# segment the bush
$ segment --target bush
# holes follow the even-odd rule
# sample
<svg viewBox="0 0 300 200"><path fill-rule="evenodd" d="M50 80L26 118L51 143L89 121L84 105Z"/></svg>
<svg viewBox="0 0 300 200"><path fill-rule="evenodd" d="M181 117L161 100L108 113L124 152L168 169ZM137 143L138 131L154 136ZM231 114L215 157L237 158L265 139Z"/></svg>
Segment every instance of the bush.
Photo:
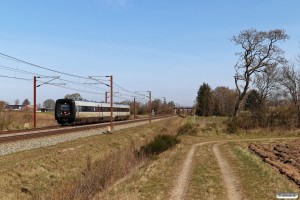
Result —
<svg viewBox="0 0 300 200"><path fill-rule="evenodd" d="M201 131L206 133L209 132L218 133L218 127L216 123L207 123L202 129L201 127Z"/></svg>
<svg viewBox="0 0 300 200"><path fill-rule="evenodd" d="M227 128L226 132L232 134L237 133L238 127L236 123L237 122L231 121L230 120L227 124Z"/></svg>
<svg viewBox="0 0 300 200"><path fill-rule="evenodd" d="M187 123L182 126L178 128L180 129L177 130L177 135L181 135L185 134L190 135L196 135L197 133L197 127L194 125L190 123Z"/></svg>
<svg viewBox="0 0 300 200"><path fill-rule="evenodd" d="M177 138L176 136L166 135L157 135L154 139L154 140L149 143L141 148L141 151L146 155L157 155L159 154L180 142Z"/></svg>

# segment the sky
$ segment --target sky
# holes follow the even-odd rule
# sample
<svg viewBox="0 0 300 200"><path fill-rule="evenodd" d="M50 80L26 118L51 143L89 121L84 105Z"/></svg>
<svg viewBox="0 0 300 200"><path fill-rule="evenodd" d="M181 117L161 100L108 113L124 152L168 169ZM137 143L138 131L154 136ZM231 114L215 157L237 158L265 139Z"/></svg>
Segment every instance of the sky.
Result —
<svg viewBox="0 0 300 200"><path fill-rule="evenodd" d="M254 0L250 1L238 0L186 0L54 0L50 1L42 0L0 0L0 53L34 64L33 66L0 55L0 99L13 104L17 98L21 104L26 97L33 103L33 76L44 76L38 79L37 102L42 104L46 99L57 99L62 98L67 94L80 93L83 98L94 101L104 101L104 92L110 90L104 83L109 84L108 78L102 76L112 75L114 83L115 101L132 100L136 96L142 101L146 101L147 91L151 91L152 98L166 99L182 106L193 106L199 88L202 83L208 83L213 89L219 86L224 86L234 89L234 66L238 59L235 54L243 50L231 41L232 36L239 34L243 30L254 28L260 31L268 31L274 29L284 29L291 38L285 42L279 42L278 46L284 49L287 60L294 59L300 52L299 44L300 38L300 0ZM61 77L51 82L52 77ZM53 84L42 84L48 81ZM92 76L95 80L88 79ZM66 76L70 74L76 76Z"/></svg>

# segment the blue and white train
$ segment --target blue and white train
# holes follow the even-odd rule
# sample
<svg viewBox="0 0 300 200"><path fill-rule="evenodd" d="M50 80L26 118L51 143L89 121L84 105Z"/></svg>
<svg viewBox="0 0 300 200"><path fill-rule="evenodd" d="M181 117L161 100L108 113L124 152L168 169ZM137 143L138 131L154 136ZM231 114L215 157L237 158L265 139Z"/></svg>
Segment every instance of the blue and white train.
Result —
<svg viewBox="0 0 300 200"><path fill-rule="evenodd" d="M105 122L110 121L111 112L110 103L102 103L83 101L79 101L71 99L57 99L55 106L55 119L57 120L58 124L65 125L81 124L94 123ZM113 104L113 121L123 120L127 120L130 116L130 105L125 105Z"/></svg>

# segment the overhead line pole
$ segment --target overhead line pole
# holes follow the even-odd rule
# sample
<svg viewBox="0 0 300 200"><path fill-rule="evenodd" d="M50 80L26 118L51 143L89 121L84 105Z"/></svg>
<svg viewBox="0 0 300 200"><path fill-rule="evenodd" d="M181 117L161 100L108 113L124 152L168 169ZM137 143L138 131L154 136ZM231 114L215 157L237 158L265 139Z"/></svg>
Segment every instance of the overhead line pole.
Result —
<svg viewBox="0 0 300 200"><path fill-rule="evenodd" d="M149 123L151 123L151 122L152 118L151 120L152 116L152 106L151 95L151 91L147 91L149 92Z"/></svg>
<svg viewBox="0 0 300 200"><path fill-rule="evenodd" d="M33 96L34 100L34 104L33 113L34 111L33 116L34 116L33 119L34 117L33 122L34 120L33 125L35 129L37 125L37 116L36 118L37 106L36 99L37 93L36 95L37 91L37 87L41 87L39 86L46 84L50 84L48 83L58 78L60 77L58 76L57 78L56 76L52 77L43 77L37 76L39 77L34 76L34 98ZM37 78L54 78L50 80L43 83L39 85L36 84L37 80ZM59 84L61 83L56 83ZM64 85L63 82L62 84Z"/></svg>
<svg viewBox="0 0 300 200"><path fill-rule="evenodd" d="M136 98L134 96L134 101L133 110L133 114L135 120L136 118Z"/></svg>
<svg viewBox="0 0 300 200"><path fill-rule="evenodd" d="M110 124L111 130L112 132L114 128L113 119L113 77L111 74L110 79L110 87L111 85L110 90L110 108L111 112L110 116L111 114L111 119Z"/></svg>
<svg viewBox="0 0 300 200"><path fill-rule="evenodd" d="M36 76L34 76L34 106L33 110L34 114L34 128L36 128Z"/></svg>
<svg viewBox="0 0 300 200"><path fill-rule="evenodd" d="M105 103L107 103L108 93L109 92L105 92Z"/></svg>

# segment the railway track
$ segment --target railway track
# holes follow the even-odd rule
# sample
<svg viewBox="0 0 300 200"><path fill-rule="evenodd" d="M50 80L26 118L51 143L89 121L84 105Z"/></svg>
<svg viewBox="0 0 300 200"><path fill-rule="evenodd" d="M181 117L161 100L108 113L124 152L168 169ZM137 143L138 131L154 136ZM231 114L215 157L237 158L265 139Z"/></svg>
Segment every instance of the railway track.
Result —
<svg viewBox="0 0 300 200"><path fill-rule="evenodd" d="M40 128L36 129L32 129L13 131L7 131L0 133L0 144L18 141L31 139L44 137L71 133L81 131L91 130L93 129L106 128L110 125L110 121L106 123L90 124L86 125L70 126L59 126ZM123 121L118 121L114 122L114 126L124 125L127 124L141 122L147 121L150 119L148 118L144 118L140 119L131 120ZM167 118L171 116L163 116L161 117L153 117L152 120Z"/></svg>

